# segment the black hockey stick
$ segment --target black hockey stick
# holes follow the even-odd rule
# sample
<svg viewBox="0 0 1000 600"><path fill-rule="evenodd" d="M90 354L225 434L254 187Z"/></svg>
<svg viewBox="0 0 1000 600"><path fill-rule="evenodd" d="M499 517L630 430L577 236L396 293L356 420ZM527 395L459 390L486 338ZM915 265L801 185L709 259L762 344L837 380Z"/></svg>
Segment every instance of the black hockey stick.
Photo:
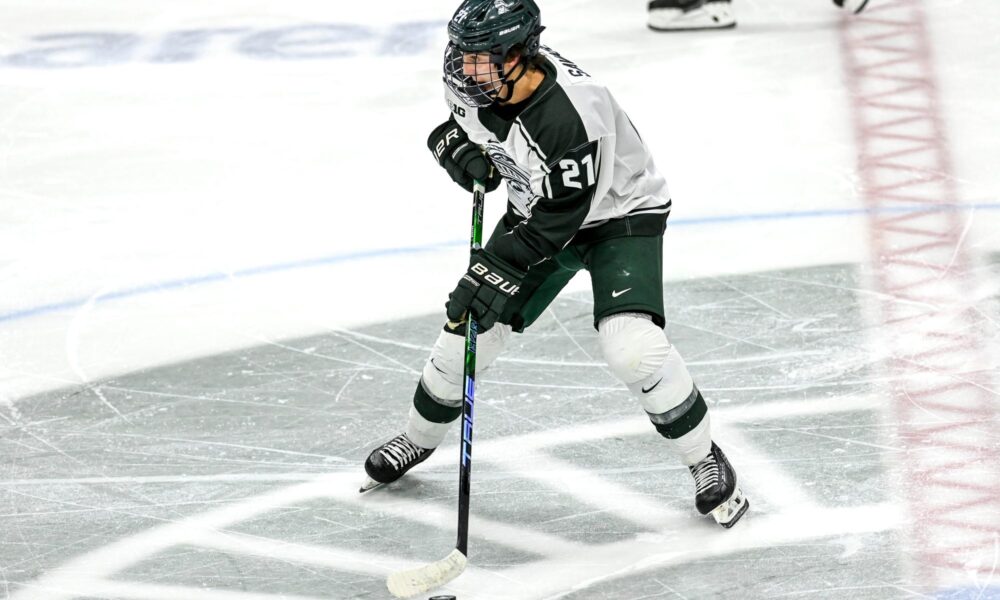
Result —
<svg viewBox="0 0 1000 600"><path fill-rule="evenodd" d="M469 506L471 487L471 460L473 429L473 415L475 392L476 355L477 345L478 323L471 313L467 316L463 379L462 439L460 446L460 465L458 517L456 549L463 555L463 559L467 557ZM477 179L474 183L473 196L473 210L470 239L470 254L482 249L482 226L484 206L485 185Z"/></svg>
<svg viewBox="0 0 1000 600"><path fill-rule="evenodd" d="M478 323L472 315L468 313L466 321L463 388L462 433L460 448L459 498L456 548L445 558L418 568L392 573L387 580L387 587L394 596L404 598L434 589L458 577L465 569L467 562L469 507L471 488L471 460L475 387L476 351ZM470 253L482 248L482 228L485 188L483 183L476 180L473 189L473 210L470 245Z"/></svg>

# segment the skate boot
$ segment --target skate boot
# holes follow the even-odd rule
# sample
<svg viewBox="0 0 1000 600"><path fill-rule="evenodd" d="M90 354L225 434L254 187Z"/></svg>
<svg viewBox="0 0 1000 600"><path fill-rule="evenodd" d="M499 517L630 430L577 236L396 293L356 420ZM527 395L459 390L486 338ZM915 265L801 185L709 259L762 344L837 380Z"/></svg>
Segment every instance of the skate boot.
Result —
<svg viewBox="0 0 1000 600"><path fill-rule="evenodd" d="M696 508L703 515L711 514L720 525L727 528L732 527L748 509L749 505L740 488L734 471L720 448L713 442L708 456L689 468L695 480L696 488Z"/></svg>
<svg viewBox="0 0 1000 600"><path fill-rule="evenodd" d="M839 7L850 11L856 14L862 12L868 3L869 0L833 0L834 4Z"/></svg>
<svg viewBox="0 0 1000 600"><path fill-rule="evenodd" d="M728 29L736 26L735 14L732 9L731 0L651 0L648 5L648 28L658 31L687 31L711 29Z"/></svg>
<svg viewBox="0 0 1000 600"><path fill-rule="evenodd" d="M390 483L398 479L410 469L425 460L433 453L434 449L426 449L416 445L403 433L371 451L365 463L365 470L368 477L359 492L364 492L384 484Z"/></svg>

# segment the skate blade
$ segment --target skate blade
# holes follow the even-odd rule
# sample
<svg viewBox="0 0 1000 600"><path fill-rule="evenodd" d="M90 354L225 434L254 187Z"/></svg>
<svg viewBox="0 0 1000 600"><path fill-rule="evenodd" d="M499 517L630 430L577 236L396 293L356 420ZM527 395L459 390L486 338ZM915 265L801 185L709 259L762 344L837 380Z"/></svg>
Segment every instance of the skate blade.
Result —
<svg viewBox="0 0 1000 600"><path fill-rule="evenodd" d="M364 493L371 490L383 485L385 485L381 482L376 481L367 476L366 479L361 486L358 493Z"/></svg>
<svg viewBox="0 0 1000 600"><path fill-rule="evenodd" d="M721 504L710 513L719 524L726 528L730 528L736 524L749 508L749 503L742 491L738 486L736 490L729 499Z"/></svg>
<svg viewBox="0 0 1000 600"><path fill-rule="evenodd" d="M647 26L654 31L698 31L716 29L730 29L736 27L736 20L733 12L729 6L723 6L723 3L711 3L686 13L678 9L661 9L649 12Z"/></svg>

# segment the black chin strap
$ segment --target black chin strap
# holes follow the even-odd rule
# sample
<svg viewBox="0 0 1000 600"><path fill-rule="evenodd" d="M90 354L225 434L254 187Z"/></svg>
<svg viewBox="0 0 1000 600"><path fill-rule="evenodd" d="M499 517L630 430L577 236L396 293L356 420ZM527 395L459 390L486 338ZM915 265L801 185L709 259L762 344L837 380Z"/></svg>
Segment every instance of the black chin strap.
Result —
<svg viewBox="0 0 1000 600"><path fill-rule="evenodd" d="M514 91L514 85L528 72L528 63L522 55L519 64L514 67L515 71L519 65L522 69L513 79L509 79L506 75L501 76L502 86L494 98L494 103L504 103L509 102L513 95Z"/></svg>

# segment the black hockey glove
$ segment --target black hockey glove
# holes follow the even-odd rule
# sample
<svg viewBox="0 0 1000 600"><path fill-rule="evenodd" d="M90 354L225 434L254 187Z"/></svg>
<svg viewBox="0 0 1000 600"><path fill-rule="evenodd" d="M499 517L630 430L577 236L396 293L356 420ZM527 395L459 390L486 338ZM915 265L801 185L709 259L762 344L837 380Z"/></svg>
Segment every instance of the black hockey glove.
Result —
<svg viewBox="0 0 1000 600"><path fill-rule="evenodd" d="M450 119L434 129L428 138L428 146L437 161L448 173L453 180L466 190L472 192L474 179L482 180L487 191L494 191L499 185L502 178L492 167L491 161L476 144L472 143L465 132L454 119Z"/></svg>
<svg viewBox="0 0 1000 600"><path fill-rule="evenodd" d="M497 257L482 250L473 253L468 270L449 297L446 307L448 320L452 322L462 321L466 311L470 311L476 317L481 331L485 331L494 325L503 310L506 303L519 289L525 273Z"/></svg>

